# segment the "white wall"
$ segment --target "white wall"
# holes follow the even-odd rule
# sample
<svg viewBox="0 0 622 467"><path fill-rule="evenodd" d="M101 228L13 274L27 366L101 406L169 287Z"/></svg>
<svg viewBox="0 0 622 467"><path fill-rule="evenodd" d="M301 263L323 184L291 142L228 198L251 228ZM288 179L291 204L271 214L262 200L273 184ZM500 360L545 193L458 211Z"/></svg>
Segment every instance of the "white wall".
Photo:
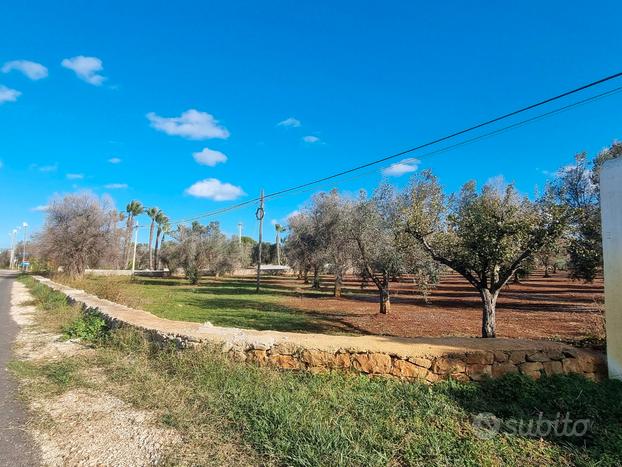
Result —
<svg viewBox="0 0 622 467"><path fill-rule="evenodd" d="M601 174L601 207L603 242L604 264L606 321L608 366L610 378L622 379L622 157L606 162L603 166Z"/></svg>

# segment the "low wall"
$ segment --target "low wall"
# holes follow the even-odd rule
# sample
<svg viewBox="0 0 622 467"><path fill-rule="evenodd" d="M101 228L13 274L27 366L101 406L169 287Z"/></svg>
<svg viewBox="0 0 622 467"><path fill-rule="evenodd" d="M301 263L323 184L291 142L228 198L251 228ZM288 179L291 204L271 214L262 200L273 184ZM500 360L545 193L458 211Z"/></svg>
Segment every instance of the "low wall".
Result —
<svg viewBox="0 0 622 467"><path fill-rule="evenodd" d="M70 300L81 304L85 309L99 313L113 326L128 325L147 332L156 340L175 342L180 347L199 345L206 343L218 346L232 359L287 369L319 372L337 369L410 380L421 379L432 382L451 377L463 381L478 381L488 377L494 378L510 373L521 373L533 378L560 373L580 373L591 379L602 379L607 373L603 354L549 341L515 339L441 338L403 338L384 336L344 336L249 330L213 326L208 323L204 324L163 319L144 311L130 308L54 282L46 278L35 276L36 280L67 295Z"/></svg>

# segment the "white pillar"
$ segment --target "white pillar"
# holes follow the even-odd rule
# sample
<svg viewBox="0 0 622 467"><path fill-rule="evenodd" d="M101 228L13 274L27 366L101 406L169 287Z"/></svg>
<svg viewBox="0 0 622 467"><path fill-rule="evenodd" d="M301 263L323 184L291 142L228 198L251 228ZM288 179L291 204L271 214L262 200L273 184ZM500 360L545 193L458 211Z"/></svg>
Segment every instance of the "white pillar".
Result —
<svg viewBox="0 0 622 467"><path fill-rule="evenodd" d="M606 324L608 369L610 378L622 379L622 158L617 158L604 163L600 177L602 229L604 266Z"/></svg>

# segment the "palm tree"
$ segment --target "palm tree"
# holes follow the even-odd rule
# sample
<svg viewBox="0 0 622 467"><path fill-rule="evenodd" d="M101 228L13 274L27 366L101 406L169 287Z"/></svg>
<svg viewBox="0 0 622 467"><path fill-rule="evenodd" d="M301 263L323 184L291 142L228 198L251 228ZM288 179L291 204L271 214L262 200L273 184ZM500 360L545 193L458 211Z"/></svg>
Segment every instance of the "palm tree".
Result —
<svg viewBox="0 0 622 467"><path fill-rule="evenodd" d="M276 244L277 260L277 264L280 265L281 264L280 253L280 234L286 230L285 227L281 226L280 224L276 223L275 225L274 223L276 234Z"/></svg>
<svg viewBox="0 0 622 467"><path fill-rule="evenodd" d="M130 247L131 240L135 225L134 218L144 212L144 208L140 201L136 200L132 200L126 207L127 217L126 229L125 248L124 255L126 268L129 262L130 250L129 245Z"/></svg>
<svg viewBox="0 0 622 467"><path fill-rule="evenodd" d="M155 221L158 227L157 228L155 244L155 250L154 254L155 258L155 267L157 270L159 266L158 263L158 256L160 241L160 236L163 232L163 228L169 223L169 218L160 210L155 217Z"/></svg>
<svg viewBox="0 0 622 467"><path fill-rule="evenodd" d="M153 253L152 246L155 223L156 217L161 210L157 207L152 207L145 211L151 220L149 235L148 252L149 250L149 269L152 270L154 269Z"/></svg>

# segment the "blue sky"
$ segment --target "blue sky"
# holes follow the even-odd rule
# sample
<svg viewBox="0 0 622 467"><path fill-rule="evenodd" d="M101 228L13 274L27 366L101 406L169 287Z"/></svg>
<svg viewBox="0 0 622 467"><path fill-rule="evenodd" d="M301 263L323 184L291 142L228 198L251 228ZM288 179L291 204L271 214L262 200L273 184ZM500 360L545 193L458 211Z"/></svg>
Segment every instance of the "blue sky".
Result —
<svg viewBox="0 0 622 467"><path fill-rule="evenodd" d="M45 217L37 208L47 204L51 196L81 190L110 195L121 209L132 198L163 209L173 219L185 218L257 196L260 189L275 191L387 155L615 72L622 70L622 41L617 20L622 14L622 2L527 1L523 2L349 2L236 2L138 2L28 1L4 5L0 25L0 247L8 247L10 230L25 220L36 229ZM502 175L528 194L546 182L547 174L568 163L577 151L594 153L622 136L622 93L603 100L459 149L429 157L417 153L418 169L433 168L449 191L473 178L481 182ZM310 191L268 202L266 220L283 220L310 196ZM256 236L253 206L218 217L225 231L233 234L241 220L247 234ZM384 175L379 171L338 185L348 191L375 187ZM403 186L410 174L391 169L391 181ZM332 189L332 182L317 188Z"/></svg>

